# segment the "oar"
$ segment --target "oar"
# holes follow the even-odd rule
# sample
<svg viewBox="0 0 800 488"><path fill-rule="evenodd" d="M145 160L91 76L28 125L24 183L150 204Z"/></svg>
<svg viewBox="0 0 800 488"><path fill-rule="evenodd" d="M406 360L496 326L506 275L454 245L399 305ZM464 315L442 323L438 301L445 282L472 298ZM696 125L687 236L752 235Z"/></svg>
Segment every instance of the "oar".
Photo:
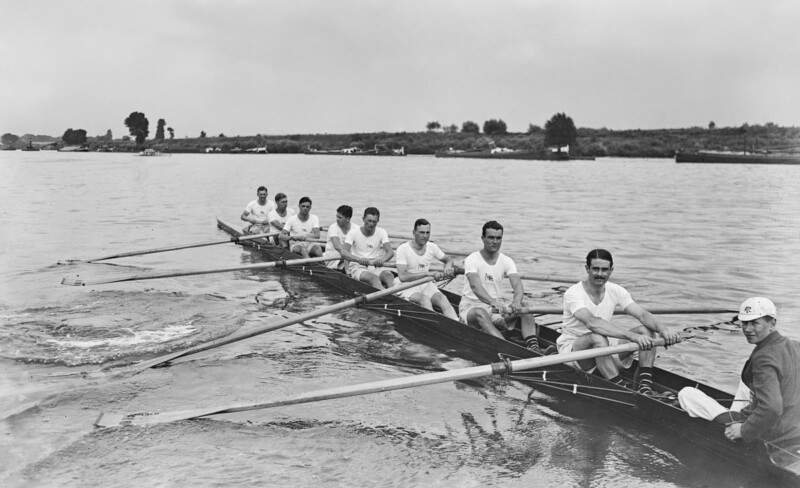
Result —
<svg viewBox="0 0 800 488"><path fill-rule="evenodd" d="M185 249L223 244L232 242L237 243L243 241L270 237L278 235L280 233L268 233L249 235L239 237L235 237L224 240L205 242L167 247L138 251L126 252L102 257L84 260L71 260L59 261L57 264L89 263L117 258L134 256L164 252Z"/></svg>
<svg viewBox="0 0 800 488"><path fill-rule="evenodd" d="M218 273L235 271L258 270L284 266L290 266L308 264L336 260L341 259L337 257L318 257L314 258L309 258L281 261L277 261L227 268L181 271L173 272L145 274L103 279L89 280L63 278L61 285L79 286L94 285L128 281L132 281L187 276Z"/></svg>
<svg viewBox="0 0 800 488"><path fill-rule="evenodd" d="M560 283L576 283L581 280L575 278L562 276L552 275L539 275L523 274L519 274L520 279L524 280L535 281L551 282Z"/></svg>
<svg viewBox="0 0 800 488"><path fill-rule="evenodd" d="M619 345L507 362L502 362L448 371L424 374L340 387L331 388L298 394L275 400L265 400L258 403L240 403L180 411L160 413L110 414L101 413L94 424L99 427L113 427L127 425L148 425L185 420L213 415L277 407L360 395L469 379L493 375L510 374L517 371L539 368L613 354L638 350L637 343L626 343ZM656 346L664 346L664 339L654 341Z"/></svg>
<svg viewBox="0 0 800 488"><path fill-rule="evenodd" d="M719 308L709 307L648 307L644 304L644 308L652 314L708 314L731 313L736 313L737 311L730 308L718 307ZM525 307L517 309L516 313L525 314L560 315L564 312L562 307ZM614 314L624 314L625 312L621 310L615 310Z"/></svg>
<svg viewBox="0 0 800 488"><path fill-rule="evenodd" d="M351 299L329 306L320 308L300 315L261 326L243 333L239 333L204 344L193 347L186 350L165 355L137 363L125 368L121 374L139 372L181 357L197 353L253 337L268 332L284 328L292 325L376 300L433 280L433 276L420 279ZM100 371L106 371L112 369L114 365L109 365Z"/></svg>

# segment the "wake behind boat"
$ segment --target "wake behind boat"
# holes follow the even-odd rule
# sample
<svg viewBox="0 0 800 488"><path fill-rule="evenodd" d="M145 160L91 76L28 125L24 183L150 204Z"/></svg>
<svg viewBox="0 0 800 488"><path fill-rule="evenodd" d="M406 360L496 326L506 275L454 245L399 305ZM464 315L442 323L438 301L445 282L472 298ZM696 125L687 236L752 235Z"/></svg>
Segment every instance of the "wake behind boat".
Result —
<svg viewBox="0 0 800 488"><path fill-rule="evenodd" d="M606 380L599 373L589 374L567 366L555 366L509 376L541 391L569 400L579 397L649 426L680 437L692 445L730 463L766 475L796 481L800 480L800 460L781 463L773 459L767 445L760 441L749 444L729 442L723 435L724 426L703 420L691 418L673 401L677 392L685 386L694 386L727 406L731 404L733 395L693 380L658 368L654 368L654 385L657 395L645 396ZM509 340L504 340L445 317L395 296L388 296L375 303L362 306L397 319L397 330L415 340L440 347L445 344L448 351L478 362L496 361L498 356L502 359L531 358L539 355L515 342L517 331L513 331ZM376 291L372 287L322 265L311 264L306 266L286 269L312 277L331 290L348 296L364 294ZM253 248L272 261L296 259L300 256L262 240L250 240L240 244ZM559 335L557 331L542 326L539 340L543 347L554 344ZM243 235L237 228L218 220L218 227L234 237ZM636 368L636 364L620 373L627 381L632 382ZM441 290L456 307L461 297L447 290Z"/></svg>
<svg viewBox="0 0 800 488"><path fill-rule="evenodd" d="M710 163L733 164L772 164L789 165L800 164L800 154L796 153L786 153L764 152L760 153L746 152L714 151L680 151L676 152L675 157L676 163Z"/></svg>

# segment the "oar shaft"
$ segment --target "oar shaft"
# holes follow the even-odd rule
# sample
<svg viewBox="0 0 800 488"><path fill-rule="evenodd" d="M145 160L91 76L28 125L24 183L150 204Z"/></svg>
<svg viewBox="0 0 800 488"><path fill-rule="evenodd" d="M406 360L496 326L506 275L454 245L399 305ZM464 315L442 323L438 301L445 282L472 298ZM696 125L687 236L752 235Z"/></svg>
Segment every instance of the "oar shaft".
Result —
<svg viewBox="0 0 800 488"><path fill-rule="evenodd" d="M248 240L271 237L279 234L275 232L252 235L248 235L237 238L229 238L224 240L195 243L172 246L136 251L125 252L102 257L79 261L89 263L118 258L136 256L150 254L201 247L210 246Z"/></svg>
<svg viewBox="0 0 800 488"><path fill-rule="evenodd" d="M242 403L183 411L150 414L114 415L101 415L95 423L96 426L107 427L122 425L147 425L175 421L220 414L278 407L395 390L428 385L452 381L456 381L543 367L625 352L635 351L639 348L636 343L627 343L619 345L555 355L518 360L507 363L497 363L454 370L405 377L307 392L285 398L253 404ZM664 339L655 340L656 345L664 345Z"/></svg>
<svg viewBox="0 0 800 488"><path fill-rule="evenodd" d="M433 276L420 279L351 299L329 306L320 308L294 317L265 325L243 333L236 334L185 350L138 363L127 370L139 371L159 365L177 358L201 352L283 328L305 321L356 306L361 303L370 302L398 292L433 280Z"/></svg>
<svg viewBox="0 0 800 488"><path fill-rule="evenodd" d="M736 313L737 311L730 308L722 307L651 307L643 306L646 310L653 314L708 314L731 313ZM517 313L526 314L553 315L561 315L564 309L560 307L524 307L520 309L517 309ZM621 310L615 310L614 314L626 314Z"/></svg>
<svg viewBox="0 0 800 488"><path fill-rule="evenodd" d="M200 270L191 270L174 272L156 273L129 276L105 279L87 280L63 278L61 284L75 286L94 285L121 282L188 276L238 271L257 270L272 268L283 265L289 266L323 262L339 259L340 258L320 257L281 261L275 261L235 267Z"/></svg>
<svg viewBox="0 0 800 488"><path fill-rule="evenodd" d="M570 277L561 276L555 275L539 275L523 274L519 274L520 279L524 280L535 281L551 282L560 283L577 283L578 279Z"/></svg>

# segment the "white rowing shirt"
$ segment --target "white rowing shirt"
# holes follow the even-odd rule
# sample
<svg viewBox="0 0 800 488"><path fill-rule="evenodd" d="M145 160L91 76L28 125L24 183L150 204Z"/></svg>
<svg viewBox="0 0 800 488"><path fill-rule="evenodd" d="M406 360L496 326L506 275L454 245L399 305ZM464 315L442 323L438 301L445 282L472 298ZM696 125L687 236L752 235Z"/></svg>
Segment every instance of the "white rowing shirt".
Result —
<svg viewBox="0 0 800 488"><path fill-rule="evenodd" d="M256 199L247 204L245 211L247 215L253 215L259 223L267 223L269 214L273 210L277 208L276 202L268 199L264 205L260 205L258 199Z"/></svg>
<svg viewBox="0 0 800 488"><path fill-rule="evenodd" d="M566 334L575 337L579 337L591 331L580 321L573 314L584 307L594 316L608 321L612 319L615 309L619 305L622 310L634 302L629 292L621 286L610 282L606 282L604 296L600 304L595 304L587 294L581 281L568 289L564 294L563 307L563 322L562 335Z"/></svg>
<svg viewBox="0 0 800 488"><path fill-rule="evenodd" d="M286 208L286 215L282 217L278 214L276 209L270 212L268 218L270 223L276 220L284 224L284 226L288 218L296 214L296 212L291 208ZM274 227L275 226L270 225L270 232L278 232L278 233L282 230Z"/></svg>
<svg viewBox="0 0 800 488"><path fill-rule="evenodd" d="M397 265L406 265L408 273L426 273L430 270L431 261L435 259L440 261L445 258L445 253L435 244L430 242L426 244L425 252L421 255L417 254L408 241L397 247L395 254L395 260Z"/></svg>
<svg viewBox="0 0 800 488"><path fill-rule="evenodd" d="M465 275L472 273L477 273L482 284L487 293L493 298L497 299L501 297L501 290L503 279L512 274L517 274L517 269L513 260L501 252L495 264L491 265L485 261L480 252L476 251L468 256L464 261L464 269ZM462 293L463 297L473 302L480 302L470 285L469 280L465 280Z"/></svg>
<svg viewBox="0 0 800 488"><path fill-rule="evenodd" d="M314 228L319 228L319 220L317 216L313 214L309 214L308 219L304 222L299 219L299 215L294 215L288 218L285 223L284 230L288 232L290 236L293 236L303 234L310 234Z"/></svg>
<svg viewBox="0 0 800 488"><path fill-rule="evenodd" d="M329 226L327 232L327 240L325 248L326 253L331 252L336 253L332 240L335 237L339 238L340 244L344 244L346 237L346 235L338 225L339 224L335 222ZM357 224L351 223L351 227L350 231L357 230L360 228Z"/></svg>
<svg viewBox="0 0 800 488"><path fill-rule="evenodd" d="M380 227L376 227L375 231L372 236L365 236L360 228L356 227L349 232L345 239L345 243L350 244L351 248L350 252L356 256L367 259L374 259L379 257L383 244L390 242L387 232Z"/></svg>

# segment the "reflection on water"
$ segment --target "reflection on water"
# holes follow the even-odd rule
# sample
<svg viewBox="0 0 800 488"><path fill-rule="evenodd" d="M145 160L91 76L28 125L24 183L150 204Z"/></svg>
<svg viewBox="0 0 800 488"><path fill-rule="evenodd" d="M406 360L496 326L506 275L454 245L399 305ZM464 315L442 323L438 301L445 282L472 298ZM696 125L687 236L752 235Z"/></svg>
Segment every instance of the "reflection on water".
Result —
<svg viewBox="0 0 800 488"><path fill-rule="evenodd" d="M263 485L266 478L274 485L503 486L764 486L764 482L712 458L705 459L656 429L629 425L590 404L565 402L536 393L528 404L528 389L513 381L490 379L439 385L315 404L246 412L152 427L93 430L91 424L98 412L166 411L273 398L317 389L471 365L471 354L439 339L432 342L407 325L362 309L351 309L176 361L173 365L117 380L60 375L117 359L126 362L175 350L345 300L309 279L275 271L231 273L81 287L60 286L61 277L109 278L149 271L229 267L263 260L256 254L228 244L117 260L109 263L57 265L58 261L219 239L215 217L234 222L259 185L288 194L293 207L301 196L310 195L323 226L332 223L339 204L355 208L355 222L366 205L381 208L381 224L392 234L410 234L413 220L424 216L433 222L433 237L443 249L462 252L477 249L482 222L495 218L506 226L503 248L525 273L583 276L582 259L590 248L606 247L615 254L615 280L627 285L639 302L662 306L733 305L748 295L770 295L779 306L779 325L787 335L800 339L800 309L795 300L800 249L800 168L721 165L676 165L670 161L612 160L557 162L437 160L427 157L349 159L298 155L179 155L154 161L125 154L49 154L0 151L0 270L0 444L6 455L0 462L0 484L15 486ZM696 331L697 337L660 354L660 365L732 390L749 350L736 328L709 327L731 319L727 315L662 316L667 325ZM538 304L560 305L563 283L525 282L527 292Z"/></svg>

